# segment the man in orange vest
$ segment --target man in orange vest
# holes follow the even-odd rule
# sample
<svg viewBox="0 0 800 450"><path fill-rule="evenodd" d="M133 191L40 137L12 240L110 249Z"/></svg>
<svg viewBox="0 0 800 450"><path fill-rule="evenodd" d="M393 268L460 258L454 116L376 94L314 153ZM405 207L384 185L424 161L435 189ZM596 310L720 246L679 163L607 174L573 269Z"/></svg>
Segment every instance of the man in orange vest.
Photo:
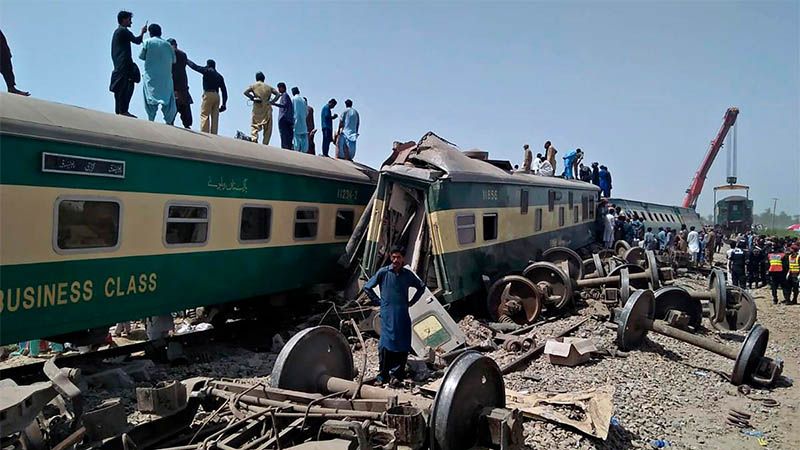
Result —
<svg viewBox="0 0 800 450"><path fill-rule="evenodd" d="M788 264L788 272L786 278L785 299L788 304L797 304L798 294L799 289L798 280L800 277L800 254L797 253L800 248L797 244L793 244L790 248L790 253L786 255L786 257ZM793 294L790 302L789 298L789 294Z"/></svg>
<svg viewBox="0 0 800 450"><path fill-rule="evenodd" d="M768 268L769 278L773 301L774 305L778 303L778 288L780 287L784 294L785 300L788 300L788 294L785 289L786 274L783 265L783 261L785 254L783 251L783 246L781 242L776 242L768 251Z"/></svg>

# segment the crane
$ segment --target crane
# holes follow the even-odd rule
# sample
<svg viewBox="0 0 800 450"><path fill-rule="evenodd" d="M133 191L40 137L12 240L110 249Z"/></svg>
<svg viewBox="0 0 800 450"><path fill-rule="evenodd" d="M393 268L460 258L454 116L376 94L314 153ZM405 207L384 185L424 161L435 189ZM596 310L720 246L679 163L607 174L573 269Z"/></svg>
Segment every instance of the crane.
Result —
<svg viewBox="0 0 800 450"><path fill-rule="evenodd" d="M727 109L724 118L723 123L717 134L716 138L712 141L709 148L689 187L686 191L686 195L681 206L694 209L695 208L706 178L711 167L731 127L735 124L739 111L735 106Z"/></svg>

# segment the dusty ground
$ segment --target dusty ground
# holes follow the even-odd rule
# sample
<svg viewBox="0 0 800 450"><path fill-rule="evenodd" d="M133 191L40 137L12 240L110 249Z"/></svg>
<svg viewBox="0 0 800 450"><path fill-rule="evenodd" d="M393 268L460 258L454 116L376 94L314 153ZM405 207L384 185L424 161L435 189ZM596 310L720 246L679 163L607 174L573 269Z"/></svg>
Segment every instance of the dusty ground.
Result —
<svg viewBox="0 0 800 450"><path fill-rule="evenodd" d="M661 439L675 449L800 449L800 388L790 385L800 374L800 333L797 325L800 321L800 306L772 305L769 287L752 291L758 305L758 322L770 330L769 356L780 357L785 360L784 381L770 390L753 390L748 398L727 382L723 374L731 371L732 361L667 337L651 334L639 350L630 352L627 357L600 358L578 367L553 366L543 358L536 359L524 370L506 376L506 388L524 392L566 392L610 384L615 386L613 422L607 442L599 441L555 424L531 421L525 424L526 445L532 449L609 449L652 448L652 440ZM182 379L194 376L237 378L269 377L277 354L269 352L252 352L237 346L214 344L188 353L193 363L185 366L155 365L148 380L135 382L137 386L150 386L161 380ZM150 418L135 411L135 394L133 388L95 389L88 396L89 406L109 397L121 397L131 415L128 419L134 424ZM615 331L598 321L590 320L572 335L595 338L598 348L614 348ZM752 434L763 434L763 441L725 423L725 417L730 407L751 413ZM532 334L540 341L581 318L570 317L538 327ZM367 375L373 375L377 369L377 340L371 337L367 342ZM461 322L472 341L476 342L488 336L484 328L468 318ZM714 331L705 330L708 337L738 349L743 334L723 336ZM677 284L702 287L706 281L697 276L678 279ZM489 354L501 365L515 357L502 350ZM754 398L770 398L778 401L780 406L769 408ZM355 366L361 368L363 351L358 349L354 354ZM24 360L17 359L3 364L16 364ZM286 338L298 328L283 333Z"/></svg>

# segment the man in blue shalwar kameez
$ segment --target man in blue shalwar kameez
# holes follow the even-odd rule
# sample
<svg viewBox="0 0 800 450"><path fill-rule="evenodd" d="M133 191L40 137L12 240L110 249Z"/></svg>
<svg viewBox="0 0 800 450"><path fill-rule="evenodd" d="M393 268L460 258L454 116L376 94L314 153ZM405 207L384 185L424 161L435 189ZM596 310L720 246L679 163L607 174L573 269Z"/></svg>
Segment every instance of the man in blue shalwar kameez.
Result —
<svg viewBox="0 0 800 450"><path fill-rule="evenodd" d="M307 103L304 97L300 96L300 90L296 87L292 87L292 103L294 115L293 132L293 150L304 153L307 153L308 149L308 132L310 131L307 127Z"/></svg>
<svg viewBox="0 0 800 450"><path fill-rule="evenodd" d="M152 24L147 28L151 38L144 42L139 58L144 61L144 72L142 76L145 107L149 120L154 122L159 104L166 123L173 125L177 112L172 74L172 66L176 59L175 52L170 43L161 38L161 27L156 24Z"/></svg>
<svg viewBox="0 0 800 450"><path fill-rule="evenodd" d="M380 372L377 378L378 383L390 382L395 385L405 377L405 367L408 355L411 350L411 321L409 313L409 306L415 303L425 291L425 285L412 271L404 267L404 249L395 246L390 252L391 264L382 268L368 281L364 287L365 292L374 305L380 304L381 334L379 346L379 360ZM408 292L410 287L414 287L416 291L413 297L409 302ZM373 291L376 286L380 286L380 297Z"/></svg>

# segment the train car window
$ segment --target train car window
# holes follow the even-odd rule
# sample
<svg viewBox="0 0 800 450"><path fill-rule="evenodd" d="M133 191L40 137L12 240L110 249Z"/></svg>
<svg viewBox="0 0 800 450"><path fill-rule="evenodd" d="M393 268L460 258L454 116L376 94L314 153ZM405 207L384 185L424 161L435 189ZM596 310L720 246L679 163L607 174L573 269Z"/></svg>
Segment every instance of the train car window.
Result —
<svg viewBox="0 0 800 450"><path fill-rule="evenodd" d="M335 238L348 238L352 233L354 228L355 218L355 212L351 209L338 209L336 213L335 226Z"/></svg>
<svg viewBox="0 0 800 450"><path fill-rule="evenodd" d="M498 217L497 213L483 214L483 241L489 241L496 240L498 236Z"/></svg>
<svg viewBox="0 0 800 450"><path fill-rule="evenodd" d="M595 218L596 210L595 199L593 198L589 198L589 205L588 212L590 220Z"/></svg>
<svg viewBox="0 0 800 450"><path fill-rule="evenodd" d="M239 241L243 243L248 243L265 242L269 240L271 232L271 225L272 211L271 207L263 206L243 206L241 210L240 230L239 235Z"/></svg>
<svg viewBox="0 0 800 450"><path fill-rule="evenodd" d="M319 212L317 208L302 207L295 210L294 233L294 238L297 240L312 240L316 238L318 229L319 216Z"/></svg>
<svg viewBox="0 0 800 450"><path fill-rule="evenodd" d="M101 199L61 198L56 201L56 221L54 241L54 249L58 252L65 251L69 252L106 251L115 249L119 246L121 203L114 199Z"/></svg>
<svg viewBox="0 0 800 450"><path fill-rule="evenodd" d="M528 213L529 205L528 206L529 200L529 194L528 190L527 190L522 189L520 195L520 204L521 214L525 215L526 214Z"/></svg>
<svg viewBox="0 0 800 450"><path fill-rule="evenodd" d="M560 227L564 226L565 222L565 209L563 206L559 207L558 218L559 227Z"/></svg>
<svg viewBox="0 0 800 450"><path fill-rule="evenodd" d="M582 196L581 201L581 208L582 212L581 216L582 220L587 220L589 216L589 198L586 196Z"/></svg>
<svg viewBox="0 0 800 450"><path fill-rule="evenodd" d="M573 192L569 192L568 194L568 198L569 208L572 209L574 205L574 196Z"/></svg>
<svg viewBox="0 0 800 450"><path fill-rule="evenodd" d="M543 211L540 207L535 210L535 218L534 223L535 231L541 231L543 226L542 225L542 221Z"/></svg>
<svg viewBox="0 0 800 450"><path fill-rule="evenodd" d="M208 239L209 213L209 207L207 204L189 203L168 203L166 207L166 216L165 220L166 224L164 241L167 246L194 245L204 245Z"/></svg>
<svg viewBox="0 0 800 450"><path fill-rule="evenodd" d="M466 214L456 216L456 224L458 241L460 245L474 243L476 239L476 233L475 218L474 214Z"/></svg>
<svg viewBox="0 0 800 450"><path fill-rule="evenodd" d="M552 190L548 190L548 211L552 212L553 211L554 211L555 206L556 192Z"/></svg>
<svg viewBox="0 0 800 450"><path fill-rule="evenodd" d="M573 223L579 223L580 219L580 208L577 206L576 205L573 209Z"/></svg>

